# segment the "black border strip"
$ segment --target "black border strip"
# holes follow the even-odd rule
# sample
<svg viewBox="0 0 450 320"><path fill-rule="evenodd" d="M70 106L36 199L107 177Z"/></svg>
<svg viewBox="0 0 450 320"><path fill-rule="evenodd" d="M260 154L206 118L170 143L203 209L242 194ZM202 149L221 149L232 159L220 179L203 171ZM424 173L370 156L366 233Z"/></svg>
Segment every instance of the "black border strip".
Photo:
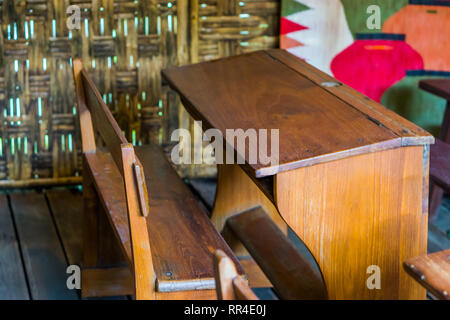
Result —
<svg viewBox="0 0 450 320"><path fill-rule="evenodd" d="M404 41L405 39L405 34L384 33L358 33L354 36L356 40L389 40Z"/></svg>
<svg viewBox="0 0 450 320"><path fill-rule="evenodd" d="M428 70L407 70L406 73L407 76L427 76L446 77L450 77L450 71L446 71Z"/></svg>
<svg viewBox="0 0 450 320"><path fill-rule="evenodd" d="M442 0L409 0L409 4L412 5L422 5L439 6L443 6L450 7L450 1Z"/></svg>

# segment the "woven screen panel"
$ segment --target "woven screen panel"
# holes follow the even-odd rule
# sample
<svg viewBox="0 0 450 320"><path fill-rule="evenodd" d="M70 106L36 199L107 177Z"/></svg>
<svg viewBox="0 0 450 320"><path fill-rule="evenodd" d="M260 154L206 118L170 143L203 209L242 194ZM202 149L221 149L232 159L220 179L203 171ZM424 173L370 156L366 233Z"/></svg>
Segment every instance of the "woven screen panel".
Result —
<svg viewBox="0 0 450 320"><path fill-rule="evenodd" d="M280 6L279 1L275 0L238 0L234 1L196 0L191 0L191 54L193 62L203 61L252 51L265 49L278 46L279 32Z"/></svg>
<svg viewBox="0 0 450 320"><path fill-rule="evenodd" d="M11 183L35 180L50 181L81 175L81 148L71 63L73 57L80 57L113 114L130 142L136 145L148 143L168 143L173 130L180 128L192 129L192 120L182 108L175 93L162 83L160 72L165 67L206 60L253 50L277 46L279 1L233 1L227 0L202 2L197 0L160 1L148 0L0 0L0 17L1 21L0 44L0 180ZM184 174L194 176L203 169L188 167ZM78 21L73 19L78 11L80 15ZM68 25L68 19L76 24Z"/></svg>

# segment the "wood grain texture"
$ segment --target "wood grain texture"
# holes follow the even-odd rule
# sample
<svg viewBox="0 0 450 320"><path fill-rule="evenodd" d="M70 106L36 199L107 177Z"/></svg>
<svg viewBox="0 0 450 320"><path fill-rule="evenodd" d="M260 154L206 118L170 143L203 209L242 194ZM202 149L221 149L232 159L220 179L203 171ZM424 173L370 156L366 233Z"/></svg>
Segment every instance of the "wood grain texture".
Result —
<svg viewBox="0 0 450 320"><path fill-rule="evenodd" d="M179 178L177 174L167 161L161 149L156 146L149 145L136 148L136 153L143 166L147 182L150 208L150 213L147 219L148 230L153 256L153 261L156 274L158 291L173 291L190 288L214 288L214 274L212 266L212 252L215 248L219 248L232 255L231 250L217 232L205 213L199 206L194 196ZM110 155L99 151L96 153L86 154L86 158L92 171L97 173L94 177L97 192L99 192L103 207L108 213L112 225L127 257L131 260L131 249L130 240L123 188L123 180ZM164 181L164 184L155 185L153 181ZM240 274L245 273L240 266Z"/></svg>
<svg viewBox="0 0 450 320"><path fill-rule="evenodd" d="M87 106L84 87L84 82L81 74L83 69L83 65L81 59L73 59L73 68L74 82L76 93L77 104L78 112L78 118L80 127L80 131L82 146L82 151L85 152L94 151L96 147L94 132L91 115Z"/></svg>
<svg viewBox="0 0 450 320"><path fill-rule="evenodd" d="M221 250L216 250L214 253L214 264L216 288L217 296L219 300L258 300L256 296L249 287L247 282L242 279L242 277L238 275L236 268L232 260Z"/></svg>
<svg viewBox="0 0 450 320"><path fill-rule="evenodd" d="M425 255L409 259L404 262L404 269L419 283L434 295L436 298L444 300L450 300L450 249L438 252L429 255Z"/></svg>
<svg viewBox="0 0 450 320"><path fill-rule="evenodd" d="M327 291L322 276L298 250L294 246L287 237L277 227L260 207L232 216L227 220L227 224L236 236L241 241L269 279L278 295L281 299L290 300L294 300L327 299Z"/></svg>
<svg viewBox="0 0 450 320"><path fill-rule="evenodd" d="M149 217L148 223L152 246L153 240L161 246L160 252L164 251L164 262L161 255L161 260L158 264L161 268L158 279L158 287L160 292L165 281L169 286L172 282L176 283L178 279L176 274L185 279L204 279L213 278L212 261L212 249L220 249L232 256L240 274L244 274L243 270L233 253L215 228L206 214L200 207L194 196L186 185L179 178L176 172L169 164L160 148L153 146L147 146L136 149L136 154L143 164L149 189L150 206L153 210ZM152 181L164 181L164 185L160 184L156 187L151 187ZM165 261L179 261L179 264L168 265ZM171 239L167 239L166 234L172 234ZM172 250L167 250L168 246ZM168 273L173 274L168 277Z"/></svg>
<svg viewBox="0 0 450 320"><path fill-rule="evenodd" d="M82 68L79 74L82 80L87 108L92 117L92 124L106 145L109 152L98 150L84 152L84 166L86 170L84 180L87 190L85 205L89 212L87 231L94 232L94 236L86 235L86 266L97 267L103 262L101 258L113 257L114 245L106 231L112 229L128 262L132 268L137 300L151 300L157 298L156 292L167 292L215 289L211 259L214 248L224 249L231 254L231 251L197 203L195 198L170 165L159 147L152 145L137 149L138 157L132 144L128 143L89 75ZM96 198L101 202L110 224L105 225L102 213L94 212ZM149 199L147 186L159 181L165 181L164 187L157 188ZM167 235L171 235L171 241L166 240ZM104 247L100 246L105 243L112 245ZM149 176L145 176L144 172L149 172ZM149 215L150 206L153 214ZM108 235L108 242L103 237ZM238 270L243 273L242 266ZM92 240L98 243L91 244ZM83 96L78 97L83 100Z"/></svg>
<svg viewBox="0 0 450 320"><path fill-rule="evenodd" d="M27 188L54 187L52 186L63 186L78 185L82 183L82 179L79 175L74 177L49 178L34 179L12 180L0 180L0 188L4 189Z"/></svg>
<svg viewBox="0 0 450 320"><path fill-rule="evenodd" d="M273 203L273 185L269 186L258 182L262 179L251 178L238 164L231 164L229 165L218 165L218 173L216 194L211 219L218 230L223 230L226 221L228 217L257 206L261 206L265 209L280 228L286 232L286 226Z"/></svg>
<svg viewBox="0 0 450 320"><path fill-rule="evenodd" d="M236 300L259 300L257 296L255 294L251 289L248 284L242 277L238 276L239 277L235 277L232 281L233 285L233 289L236 297Z"/></svg>
<svg viewBox="0 0 450 320"><path fill-rule="evenodd" d="M19 236L32 299L40 299L45 300L50 299L79 299L76 291L68 289L66 285L67 277L66 271L67 263L43 194L31 192L30 193L14 194L10 195L12 208L17 226Z"/></svg>
<svg viewBox="0 0 450 320"><path fill-rule="evenodd" d="M225 223L228 217L250 209L255 207L260 206L266 211L283 233L287 234L287 228L286 224L280 215L275 206L265 192L261 190L261 185L255 184L253 179L249 177L243 169L238 164L233 165L218 165L218 177L217 188L214 205L211 217L213 223L217 230L221 231L227 242L238 257L248 257L248 253L237 238L224 230Z"/></svg>
<svg viewBox="0 0 450 320"><path fill-rule="evenodd" d="M405 259L426 253L427 241L427 213L422 211L422 188L424 176L423 163L423 146L412 146L366 154L278 174L275 179L276 201L279 211L288 224L307 245L320 267L325 281L330 299L425 299L425 291L412 281L402 269L401 264ZM369 290L366 284L368 277L367 268L372 265L379 266L381 273L381 290Z"/></svg>
<svg viewBox="0 0 450 320"><path fill-rule="evenodd" d="M22 261L18 243L15 232L11 214L9 208L7 196L1 193L0 198L0 300L26 300L30 299L24 272L24 267Z"/></svg>
<svg viewBox="0 0 450 320"><path fill-rule="evenodd" d="M266 276L262 271L253 258L249 257L245 257L239 260L245 271L248 277L248 283L251 288L268 288L273 286Z"/></svg>
<svg viewBox="0 0 450 320"><path fill-rule="evenodd" d="M279 129L279 165L265 164L258 160L255 164L249 162L249 148L246 144L245 154L240 154L246 161L245 167L252 176L259 177L271 175L284 171L359 154L398 147L402 145L427 144L432 143L433 137L421 129L381 107L376 108L363 103L360 99L346 100L336 94L342 89L331 90L314 81L311 76L310 68L298 63L299 59L284 51L274 49L267 52L262 51L219 60L163 70L163 74L173 89L179 93L185 106L194 118L204 122L203 127L219 129L226 139L226 129ZM227 145L234 145L234 141L228 138ZM355 94L347 90L340 95Z"/></svg>
<svg viewBox="0 0 450 320"><path fill-rule="evenodd" d="M140 201L139 192L137 184L140 181L135 179L133 167L138 164L132 144L123 144L121 148L123 168L123 176L126 200L128 224L130 235L132 257L133 275L135 286L135 295L137 300L154 300L156 297L156 276L153 263L152 252L149 237L146 218L144 212L140 210ZM144 175L142 171L142 180ZM145 205L148 206L147 202Z"/></svg>
<svg viewBox="0 0 450 320"><path fill-rule="evenodd" d="M219 300L235 300L236 296L234 290L233 280L238 276L236 268L231 260L224 252L220 250L216 250L214 253L214 259L213 257L214 265L215 279L217 296Z"/></svg>
<svg viewBox="0 0 450 320"><path fill-rule="evenodd" d="M131 295L135 294L135 289L132 275L128 266L124 267L106 268L84 268L82 274L82 298L97 297L109 297L121 295Z"/></svg>
<svg viewBox="0 0 450 320"><path fill-rule="evenodd" d="M111 112L104 102L98 90L92 80L83 68L81 71L81 78L83 82L83 86L87 104L92 120L92 125L99 134L106 145L118 167L122 174L123 166L120 145L129 143L115 120Z"/></svg>
<svg viewBox="0 0 450 320"><path fill-rule="evenodd" d="M434 140L432 136L423 129L373 100L364 95L352 88L344 84L339 82L334 78L293 55L281 50L268 50L268 54L272 57L277 59L290 68L300 73L316 84L343 101L352 107L366 115L369 120L374 122L380 126L385 128L401 138L401 145L431 144ZM322 86L323 83L332 83L338 82L339 86Z"/></svg>

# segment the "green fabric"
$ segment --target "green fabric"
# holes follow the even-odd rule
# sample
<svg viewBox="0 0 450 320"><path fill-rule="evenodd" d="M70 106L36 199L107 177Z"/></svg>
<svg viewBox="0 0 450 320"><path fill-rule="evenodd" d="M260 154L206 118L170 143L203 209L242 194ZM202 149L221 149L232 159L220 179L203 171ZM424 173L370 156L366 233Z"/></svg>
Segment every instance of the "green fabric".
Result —
<svg viewBox="0 0 450 320"><path fill-rule="evenodd" d="M282 1L281 10L281 17L285 17L292 14L310 9L309 7L305 5L294 0L284 0Z"/></svg>
<svg viewBox="0 0 450 320"><path fill-rule="evenodd" d="M418 82L423 79L442 78L442 77L427 76L407 76L402 80L396 83L385 92L381 100L382 104L392 110L426 130L438 138L446 105L446 100L418 88Z"/></svg>
<svg viewBox="0 0 450 320"><path fill-rule="evenodd" d="M372 30L367 28L367 19L372 15L367 13L367 8L371 5L378 5L380 8L381 19L381 23L380 27L382 27L385 21L392 15L408 4L408 0L341 0L344 7L347 22L352 33L355 38L355 33L380 33L382 29L376 29Z"/></svg>

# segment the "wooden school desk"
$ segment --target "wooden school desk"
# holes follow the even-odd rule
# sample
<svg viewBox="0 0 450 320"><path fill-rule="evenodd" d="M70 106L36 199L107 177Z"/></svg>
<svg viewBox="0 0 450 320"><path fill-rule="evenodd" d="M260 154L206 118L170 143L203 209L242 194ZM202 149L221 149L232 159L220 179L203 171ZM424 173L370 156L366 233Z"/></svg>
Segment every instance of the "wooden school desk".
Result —
<svg viewBox="0 0 450 320"><path fill-rule="evenodd" d="M192 65L167 69L162 73L170 86L180 94L183 104L194 118L202 121L204 129L215 128L225 134L225 129L279 129L279 165L250 164L246 153L246 163L241 165L219 165L218 186L212 221L220 231L227 217L260 204L281 227L286 222L307 245L321 269L331 299L425 299L425 290L407 276L402 267L402 260L426 253L427 242L428 186L429 146L435 139L427 132L283 50L263 51ZM369 289L368 279L379 267L381 287Z"/></svg>

